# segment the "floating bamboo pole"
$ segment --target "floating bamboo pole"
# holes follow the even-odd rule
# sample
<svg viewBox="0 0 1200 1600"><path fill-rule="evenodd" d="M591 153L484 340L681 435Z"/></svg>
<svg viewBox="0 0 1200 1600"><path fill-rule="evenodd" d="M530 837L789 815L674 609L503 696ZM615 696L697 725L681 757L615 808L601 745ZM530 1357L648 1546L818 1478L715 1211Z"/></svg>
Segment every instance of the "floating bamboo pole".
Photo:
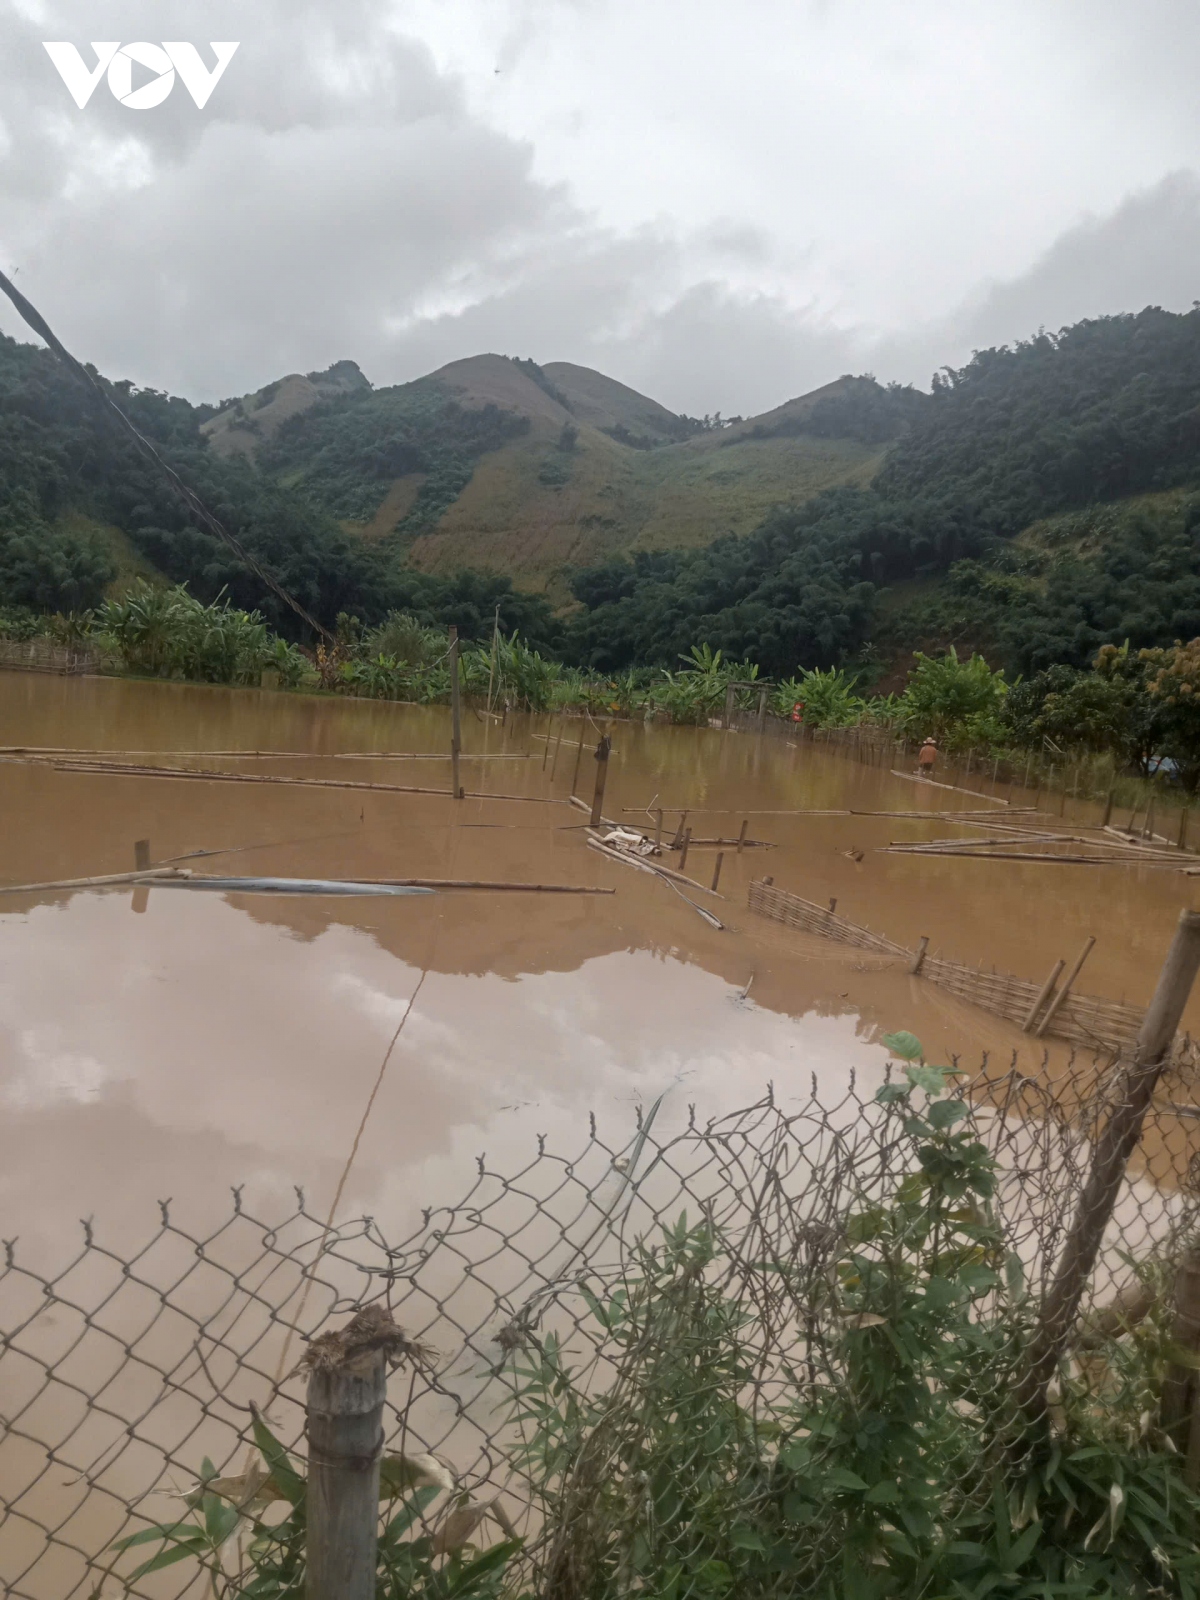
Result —
<svg viewBox="0 0 1200 1600"><path fill-rule="evenodd" d="M152 882L156 880L186 880L192 877L191 870L174 867L159 867L115 874L14 885L0 885L0 894L18 894L65 889L77 889Z"/></svg>
<svg viewBox="0 0 1200 1600"><path fill-rule="evenodd" d="M191 781L321 787L330 789L447 796L453 793L451 789L400 785L352 780L328 779L272 774L227 773L208 769L191 769L115 763L53 761L39 764L48 766L52 771L90 775L110 775ZM463 797L533 803L560 804L564 802L549 797L463 791ZM0 761L27 765L27 757L0 757Z"/></svg>
<svg viewBox="0 0 1200 1600"><path fill-rule="evenodd" d="M712 890L706 885L680 872L663 866L658 863L618 850L591 834L589 829L588 845L610 858L674 881L686 884L707 894L715 894L716 898L725 899L723 895Z"/></svg>

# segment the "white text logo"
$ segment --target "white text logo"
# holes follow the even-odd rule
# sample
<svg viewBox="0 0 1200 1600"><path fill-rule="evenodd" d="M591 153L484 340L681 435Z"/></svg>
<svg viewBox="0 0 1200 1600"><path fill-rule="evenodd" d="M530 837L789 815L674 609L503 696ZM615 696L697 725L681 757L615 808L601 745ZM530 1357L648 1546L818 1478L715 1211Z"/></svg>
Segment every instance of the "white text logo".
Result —
<svg viewBox="0 0 1200 1600"><path fill-rule="evenodd" d="M217 62L213 70L206 67L195 45L185 42L136 42L123 45L117 42L94 42L90 45L96 56L96 65L89 69L75 45L63 42L46 42L44 46L78 107L84 109L105 73L111 93L121 104L132 110L148 110L161 104L170 96L177 74L199 108L203 109L239 45L235 42L216 42L209 44ZM135 88L134 66L144 69ZM145 72L153 75L146 81Z"/></svg>

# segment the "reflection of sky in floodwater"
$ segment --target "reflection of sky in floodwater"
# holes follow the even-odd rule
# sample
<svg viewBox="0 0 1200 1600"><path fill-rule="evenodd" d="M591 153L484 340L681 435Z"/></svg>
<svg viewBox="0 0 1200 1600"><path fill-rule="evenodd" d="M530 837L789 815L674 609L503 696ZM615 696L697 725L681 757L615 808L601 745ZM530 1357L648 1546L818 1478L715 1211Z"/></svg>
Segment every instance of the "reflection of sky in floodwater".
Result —
<svg viewBox="0 0 1200 1600"><path fill-rule="evenodd" d="M0 1095L7 1134L2 1191L7 1230L27 1234L95 1212L107 1222L149 1222L154 1200L172 1193L185 1208L224 1206L228 1185L245 1181L258 1204L301 1183L317 1209L327 1205L383 1059L420 974L365 932L336 924L305 940L220 898L152 894L146 914L130 916L128 894L91 892L0 918ZM781 1100L809 1090L814 1072L834 1099L853 1062L873 1076L882 1070L883 1050L856 1040L854 1017L785 1016L739 1000L737 988L674 955L624 950L583 960L575 971L531 973L514 980L431 972L386 1070L342 1209L366 1208L398 1228L411 1220L413 1204L451 1198L468 1183L474 1152L487 1147L493 1164L511 1149L514 1165L538 1132L549 1135L552 1148L574 1148L585 1138L589 1109L614 1136L634 1123L635 1108L666 1092L661 1125L669 1125L695 1101L704 1115L752 1100L772 1081Z"/></svg>

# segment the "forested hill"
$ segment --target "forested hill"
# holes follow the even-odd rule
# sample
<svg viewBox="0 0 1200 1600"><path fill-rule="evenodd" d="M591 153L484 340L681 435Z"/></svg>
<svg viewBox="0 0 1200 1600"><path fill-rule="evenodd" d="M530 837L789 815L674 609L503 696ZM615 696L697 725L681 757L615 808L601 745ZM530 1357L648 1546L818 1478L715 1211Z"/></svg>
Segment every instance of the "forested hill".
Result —
<svg viewBox="0 0 1200 1600"><path fill-rule="evenodd" d="M636 661L669 661L698 638L782 675L794 668L954 642L978 647L1021 671L1059 659L1081 664L1106 640L1156 644L1200 633L1200 501L1189 492L1200 486L1200 309L1181 316L1150 308L1139 314L1094 320L1008 348L981 352L965 367L938 374L929 403L917 410L869 487L836 489L772 514L748 540L720 540L700 553L638 555L577 574L573 590L585 609L572 625L576 649L583 658L612 669Z"/></svg>
<svg viewBox="0 0 1200 1600"><path fill-rule="evenodd" d="M479 638L499 603L502 627L600 670L675 661L701 641L784 677L800 666L903 659L912 649L959 643L1023 671L1060 660L1083 664L1104 641L1156 644L1200 633L1200 310L1181 316L1150 308L989 351L936 379L931 394L850 376L750 420L682 417L599 373L567 364L478 356L396 389L373 389L353 362L279 380L257 394L210 408L118 382L112 391L235 532L325 624L348 612L369 623L398 608ZM204 601L223 591L294 637L295 623L220 543L200 531L137 448L101 421L87 393L46 352L0 339L0 605L64 611L83 608L136 575L184 582Z"/></svg>

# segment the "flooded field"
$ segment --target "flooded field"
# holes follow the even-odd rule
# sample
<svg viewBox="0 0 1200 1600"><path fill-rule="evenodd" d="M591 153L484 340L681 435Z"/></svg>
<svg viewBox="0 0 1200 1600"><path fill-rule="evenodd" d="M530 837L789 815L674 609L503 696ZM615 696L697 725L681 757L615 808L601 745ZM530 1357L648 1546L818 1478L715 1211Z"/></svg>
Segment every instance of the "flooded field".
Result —
<svg viewBox="0 0 1200 1600"><path fill-rule="evenodd" d="M368 1211L402 1226L428 1195L459 1186L475 1152L523 1148L539 1133L570 1135L594 1109L607 1130L633 1125L634 1108L666 1093L662 1116L721 1110L756 1098L770 1080L781 1099L881 1072L880 1032L908 1027L932 1054L957 1054L967 1063L1029 1043L1012 1027L872 956L794 933L747 912L747 884L762 875L903 942L1035 978L1097 935L1083 985L1090 992L1145 1003L1192 880L1174 873L877 854L878 845L945 833L946 824L887 817L796 817L796 808L933 809L974 803L786 740L708 730L615 724L605 814L623 818L663 805L669 829L687 806L697 837L736 836L741 821L775 849L725 853L718 932L664 883L605 860L586 847L581 814L568 804L581 723L569 721L555 761L543 764L545 719L489 724L467 714L463 782L468 791L529 799L190 782L0 765L0 879L13 884L130 869L135 839L149 838L155 861L214 850L204 871L335 877L431 876L605 885L608 897L450 892L409 899L291 899L122 889L7 897L0 901L0 1088L5 1104L2 1197L6 1232L42 1250L85 1215L137 1237L160 1197L203 1219L238 1183L261 1210L300 1184L319 1213L345 1176L341 1213ZM0 745L188 754L182 765L437 788L450 784L446 711L220 689L0 674ZM715 851L696 846L687 871L707 882ZM272 761L195 756L236 750L293 752ZM365 751L410 752L438 759L324 759ZM588 748L580 762L579 793L590 795L595 766ZM413 1013L384 1068L389 1044L419 982Z"/></svg>

